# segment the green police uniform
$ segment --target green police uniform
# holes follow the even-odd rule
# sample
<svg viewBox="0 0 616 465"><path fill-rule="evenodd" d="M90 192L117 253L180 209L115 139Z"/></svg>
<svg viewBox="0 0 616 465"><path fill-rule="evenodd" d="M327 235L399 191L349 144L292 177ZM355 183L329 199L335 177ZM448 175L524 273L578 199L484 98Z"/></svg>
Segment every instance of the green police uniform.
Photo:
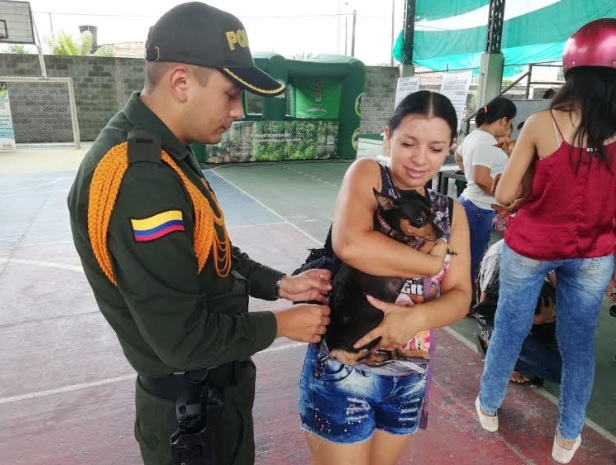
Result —
<svg viewBox="0 0 616 465"><path fill-rule="evenodd" d="M135 92L120 112L109 121L83 160L68 198L73 238L87 277L103 315L115 331L128 361L141 376L158 377L177 372L215 367L227 362L238 361L235 384L225 389L223 414L225 464L252 464L254 460L252 417L255 383L255 367L250 359L251 355L269 346L276 336L276 320L271 312L248 312L249 296L272 300L277 297L277 283L283 274L256 262L233 246L230 272L225 276L218 276L215 254L210 253L201 271L194 248L195 206L180 176L158 157L151 154L134 154L120 183L116 199L94 205L91 198L94 174L104 157L124 157L127 153L117 150L133 129L142 129L160 137L162 146L188 180L207 200L216 217L222 215L190 149L182 145L158 117L147 108ZM146 464L171 464L170 437L176 427L175 404L146 392L138 382L136 390L136 412L135 433ZM114 283L104 271L94 251L100 244L93 244L88 224L94 208L109 209L106 241Z"/></svg>

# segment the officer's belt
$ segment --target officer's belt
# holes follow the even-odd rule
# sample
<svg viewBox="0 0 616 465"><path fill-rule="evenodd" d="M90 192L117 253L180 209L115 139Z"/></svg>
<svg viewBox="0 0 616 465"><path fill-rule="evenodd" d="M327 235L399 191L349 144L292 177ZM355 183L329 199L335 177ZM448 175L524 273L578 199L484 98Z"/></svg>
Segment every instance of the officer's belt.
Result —
<svg viewBox="0 0 616 465"><path fill-rule="evenodd" d="M138 376L139 383L144 390L153 395L160 398L171 401L176 401L181 393L186 391L186 384L208 384L222 390L237 383L237 379L239 366L239 362L229 362L216 367L207 369L176 373L161 377L154 378L141 375Z"/></svg>

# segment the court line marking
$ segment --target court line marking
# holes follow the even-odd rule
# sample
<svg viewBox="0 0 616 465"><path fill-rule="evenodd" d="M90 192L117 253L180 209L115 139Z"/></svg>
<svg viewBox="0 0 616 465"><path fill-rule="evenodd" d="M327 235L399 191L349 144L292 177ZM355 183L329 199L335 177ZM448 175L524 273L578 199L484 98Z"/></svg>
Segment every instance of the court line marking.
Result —
<svg viewBox="0 0 616 465"><path fill-rule="evenodd" d="M4 199L8 198L12 198L28 196L49 194L56 193L63 193L67 194L69 192L68 189L58 189L54 190L43 191L31 192L25 192L17 194L4 195L0 194L0 196Z"/></svg>
<svg viewBox="0 0 616 465"><path fill-rule="evenodd" d="M83 268L79 266L57 263L58 262L51 262L35 260L31 260L19 259L8 257L0 257L0 262L5 262L24 265L28 265L41 267L61 269L79 272L83 272Z"/></svg>
<svg viewBox="0 0 616 465"><path fill-rule="evenodd" d="M281 215L270 207L266 205L258 199L226 178L222 175L216 171L220 168L215 168L209 171L218 177L228 183L236 189L255 202L265 209L281 219L285 223L289 225L296 230L306 237L310 239L321 246L323 242L318 240L309 234L298 226L291 222L286 218Z"/></svg>
<svg viewBox="0 0 616 465"><path fill-rule="evenodd" d="M64 245L71 244L75 243L71 240L66 240L64 241L51 241L41 242L23 243L19 244L18 248L29 247L45 247L57 245Z"/></svg>
<svg viewBox="0 0 616 465"><path fill-rule="evenodd" d="M90 388L136 379L136 373L131 374L124 375L91 382L69 385L57 388L40 391L19 395L2 398L0 398L0 405L14 403L26 400L31 400L58 394L77 391ZM267 348L255 354L254 357L263 354L293 349L306 346L306 343L297 343L293 343L285 344Z"/></svg>
<svg viewBox="0 0 616 465"><path fill-rule="evenodd" d="M80 266L64 264L56 262L39 260L18 259L6 256L0 256L0 262L6 262L16 264L36 266L41 267L62 269L72 271L83 272L83 268ZM245 228L264 227L289 224L286 222L282 221L280 222L246 225L241 225L230 227L227 230L232 230ZM21 245L18 247L25 247L44 246L64 244L72 244L72 241L62 241L60 242L51 242L36 244L29 244Z"/></svg>
<svg viewBox="0 0 616 465"><path fill-rule="evenodd" d="M48 182L31 186L27 186L16 188L0 190L0 196L4 196L6 194L16 192L27 191L56 184L61 181L68 178L64 177L60 177ZM68 187L66 190L68 193Z"/></svg>

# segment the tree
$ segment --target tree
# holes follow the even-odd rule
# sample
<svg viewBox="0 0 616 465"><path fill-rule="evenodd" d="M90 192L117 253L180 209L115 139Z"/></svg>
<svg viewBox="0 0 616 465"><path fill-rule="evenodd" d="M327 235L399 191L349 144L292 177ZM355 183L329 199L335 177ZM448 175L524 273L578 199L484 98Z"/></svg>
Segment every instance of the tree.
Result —
<svg viewBox="0 0 616 465"><path fill-rule="evenodd" d="M8 53L15 54L25 54L29 53L29 52L23 44L12 44L8 49Z"/></svg>
<svg viewBox="0 0 616 465"><path fill-rule="evenodd" d="M84 31L76 41L71 35L61 31L59 31L47 39L47 42L53 55L68 56L82 56L91 55L91 51L94 39L93 34L89 31ZM115 56L115 50L110 45L104 45L96 50L92 55L97 56L102 56L111 57Z"/></svg>
<svg viewBox="0 0 616 465"><path fill-rule="evenodd" d="M313 53L311 52L298 52L294 54L292 58L298 60L307 60L313 56Z"/></svg>

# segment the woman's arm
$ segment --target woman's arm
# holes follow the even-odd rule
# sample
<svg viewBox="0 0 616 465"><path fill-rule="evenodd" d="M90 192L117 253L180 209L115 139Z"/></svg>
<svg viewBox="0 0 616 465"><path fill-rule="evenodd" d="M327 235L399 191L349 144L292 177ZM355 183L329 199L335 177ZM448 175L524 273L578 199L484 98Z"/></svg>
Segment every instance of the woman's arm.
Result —
<svg viewBox="0 0 616 465"><path fill-rule="evenodd" d="M537 121L538 113L528 118L521 131L514 148L513 152L505 169L496 187L495 194L496 200L501 204L506 205L518 198L523 197L531 180L528 175L530 166L536 153L536 143Z"/></svg>
<svg viewBox="0 0 616 465"><path fill-rule="evenodd" d="M381 178L379 164L373 160L363 159L353 163L345 175L335 206L332 233L332 244L335 252L340 259L349 265L365 273L381 276L398 277L431 276L437 274L442 267L447 245L441 240L430 254L419 252L373 229L373 217L378 205L372 189L381 190Z"/></svg>
<svg viewBox="0 0 616 465"><path fill-rule="evenodd" d="M476 185L485 193L491 196L492 195L491 190L494 179L491 176L492 172L490 168L486 166L480 165L474 165L472 169L472 173L473 179Z"/></svg>
<svg viewBox="0 0 616 465"><path fill-rule="evenodd" d="M470 244L468 224L464 210L458 202L454 202L454 220L449 246L457 255L452 255L450 266L441 284L441 296L425 303L412 306L402 306L371 299L370 302L385 313L385 318L379 326L360 339L355 345L356 349L361 347L378 337L382 338L378 346L387 349L391 349L402 346L420 331L442 327L450 325L462 319L468 312L471 300L472 289L470 277Z"/></svg>
<svg viewBox="0 0 616 465"><path fill-rule="evenodd" d="M457 164L458 168L462 171L464 171L463 158L461 154L457 151L454 154L455 163Z"/></svg>

